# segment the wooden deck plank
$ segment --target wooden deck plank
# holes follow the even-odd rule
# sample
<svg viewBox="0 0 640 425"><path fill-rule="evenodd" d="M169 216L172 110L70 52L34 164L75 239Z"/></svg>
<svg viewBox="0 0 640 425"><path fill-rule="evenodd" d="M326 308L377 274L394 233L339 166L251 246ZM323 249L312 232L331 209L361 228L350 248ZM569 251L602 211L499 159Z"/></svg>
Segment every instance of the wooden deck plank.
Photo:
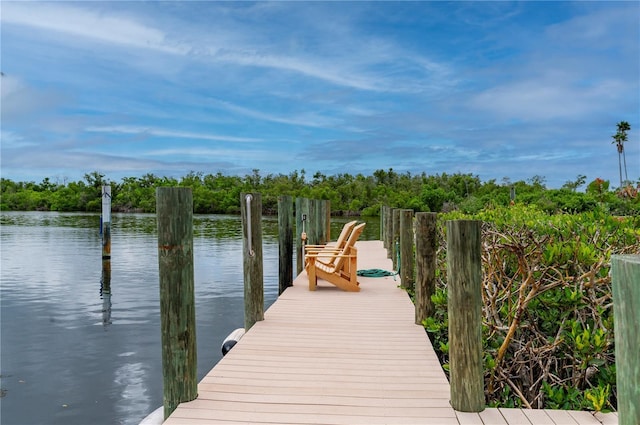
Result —
<svg viewBox="0 0 640 425"><path fill-rule="evenodd" d="M576 422L587 425L594 424L598 425L602 423L597 419L596 419L592 413L584 411L569 411L569 413Z"/></svg>
<svg viewBox="0 0 640 425"><path fill-rule="evenodd" d="M479 415L485 425L509 425L504 418L500 412L497 408L486 408L485 410L479 413Z"/></svg>
<svg viewBox="0 0 640 425"><path fill-rule="evenodd" d="M548 416L545 410L539 409L522 409L523 412L527 417L532 424L537 425L555 425L554 421Z"/></svg>
<svg viewBox="0 0 640 425"><path fill-rule="evenodd" d="M460 425L484 425L483 421L478 413L464 412L460 412L456 411L456 416Z"/></svg>
<svg viewBox="0 0 640 425"><path fill-rule="evenodd" d="M519 425L531 425L531 422L521 409L515 408L498 408L499 411L508 424Z"/></svg>
<svg viewBox="0 0 640 425"><path fill-rule="evenodd" d="M575 412L488 408L479 413L455 412L450 405L450 387L436 354L423 328L414 324L414 307L405 291L399 288L400 281L391 277L375 278L359 277L361 292L355 293L345 292L319 279L317 291L310 292L304 271L265 313L265 320L256 323L235 346L198 384L198 399L180 405L166 421L165 425L256 424L293 424L358 425L397 424L508 425L521 424L532 425L592 423L618 424L614 414L592 416L589 412ZM358 242L359 269L373 268L392 269L381 241Z"/></svg>
<svg viewBox="0 0 640 425"><path fill-rule="evenodd" d="M595 412L594 417L604 425L617 425L618 423L618 417L617 412L607 413Z"/></svg>
<svg viewBox="0 0 640 425"><path fill-rule="evenodd" d="M553 420L555 424L570 425L574 425L579 423L576 420L575 421L569 412L565 410L560 410L552 409L550 410L545 410L549 417Z"/></svg>

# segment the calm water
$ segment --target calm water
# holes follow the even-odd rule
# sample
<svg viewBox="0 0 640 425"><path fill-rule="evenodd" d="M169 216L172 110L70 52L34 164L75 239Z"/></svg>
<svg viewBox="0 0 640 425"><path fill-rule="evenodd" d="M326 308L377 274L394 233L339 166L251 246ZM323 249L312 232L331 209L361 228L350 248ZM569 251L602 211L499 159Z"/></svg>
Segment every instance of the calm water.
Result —
<svg viewBox="0 0 640 425"><path fill-rule="evenodd" d="M99 233L99 215L44 213L0 213L0 372L1 376L0 421L3 425L66 424L137 424L148 414L162 404L162 381L156 222L154 214L115 214L112 218L112 249L110 295L102 290L101 237ZM194 257L197 325L198 375L200 380L220 359L220 343L234 329L243 326L243 291L241 223L238 216L209 215L194 217ZM277 297L278 266L277 217L264 217L263 222L263 240L265 303L267 308ZM379 234L379 220L369 222L362 239L376 239ZM332 234L335 239L346 219L333 219Z"/></svg>

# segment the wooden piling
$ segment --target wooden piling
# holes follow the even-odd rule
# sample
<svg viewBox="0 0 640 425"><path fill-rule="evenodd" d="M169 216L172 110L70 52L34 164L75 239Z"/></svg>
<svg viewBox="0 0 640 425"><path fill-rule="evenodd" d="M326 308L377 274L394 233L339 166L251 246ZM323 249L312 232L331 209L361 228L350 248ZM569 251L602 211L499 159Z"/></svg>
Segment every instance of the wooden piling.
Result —
<svg viewBox="0 0 640 425"><path fill-rule="evenodd" d="M400 273L401 283L403 287L409 290L413 290L415 281L414 276L414 241L413 218L413 210L409 209L404 209L400 211Z"/></svg>
<svg viewBox="0 0 640 425"><path fill-rule="evenodd" d="M393 250L392 245L393 225L392 227L393 222L392 218L393 214L393 209L387 205L386 212L384 220L385 232L384 245L387 251L387 258L392 258L392 252Z"/></svg>
<svg viewBox="0 0 640 425"><path fill-rule="evenodd" d="M612 288L613 296L616 370L618 420L620 425L635 425L640 424L640 356L637 351L640 344L640 337L638 331L640 327L640 255L613 255L612 260Z"/></svg>
<svg viewBox="0 0 640 425"><path fill-rule="evenodd" d="M384 236L385 232L384 225L384 219L386 211L385 210L386 206L382 205L380 207L380 214L379 212L380 220L380 240L383 241L383 245L386 249L386 246L384 242Z"/></svg>
<svg viewBox="0 0 640 425"><path fill-rule="evenodd" d="M481 222L472 220L447 221L447 277L448 299L449 341L451 404L455 410L465 412L480 412L485 408L482 356L482 298L481 287L482 281L481 258Z"/></svg>
<svg viewBox="0 0 640 425"><path fill-rule="evenodd" d="M331 201L329 200L324 200L325 218L325 224L326 234L325 232L326 243L328 243L331 239Z"/></svg>
<svg viewBox="0 0 640 425"><path fill-rule="evenodd" d="M415 323L420 326L424 320L434 314L435 310L431 297L435 292L436 282L437 248L437 213L423 212L417 212L416 217L416 270L415 293Z"/></svg>
<svg viewBox="0 0 640 425"><path fill-rule="evenodd" d="M160 305L162 348L164 417L166 419L180 403L190 401L197 397L197 362L194 281L193 242L193 204L191 188L181 187L158 187L156 191L156 199L160 293Z"/></svg>
<svg viewBox="0 0 640 425"><path fill-rule="evenodd" d="M315 207L315 232L316 240L315 244L320 245L324 245L328 242L327 233L327 201L323 200L313 200Z"/></svg>
<svg viewBox="0 0 640 425"><path fill-rule="evenodd" d="M243 233L243 261L244 283L244 300L245 312L244 317L245 331L248 331L256 322L264 320L264 288L263 265L262 234L262 208L261 195L258 193L243 193L241 196L241 218Z"/></svg>
<svg viewBox="0 0 640 425"><path fill-rule="evenodd" d="M111 256L111 184L102 186L102 235L102 260L110 260Z"/></svg>
<svg viewBox="0 0 640 425"><path fill-rule="evenodd" d="M319 210L318 212L319 206L318 200L310 199L308 201L308 212L306 225L307 231L307 244L315 245L319 244L318 226Z"/></svg>
<svg viewBox="0 0 640 425"><path fill-rule="evenodd" d="M295 208L296 232L294 237L296 245L296 264L297 276L301 273L304 265L303 250L304 241L301 238L302 233L308 231L309 213L309 199L300 197L299 196L296 200Z"/></svg>
<svg viewBox="0 0 640 425"><path fill-rule="evenodd" d="M279 295L283 293L285 289L293 284L293 201L291 196L278 196L278 225L279 231L278 235L279 247Z"/></svg>
<svg viewBox="0 0 640 425"><path fill-rule="evenodd" d="M391 250L392 254L391 257L393 265L393 269L397 271L399 266L398 261L398 248L400 229L400 209L393 209L392 214L392 227Z"/></svg>

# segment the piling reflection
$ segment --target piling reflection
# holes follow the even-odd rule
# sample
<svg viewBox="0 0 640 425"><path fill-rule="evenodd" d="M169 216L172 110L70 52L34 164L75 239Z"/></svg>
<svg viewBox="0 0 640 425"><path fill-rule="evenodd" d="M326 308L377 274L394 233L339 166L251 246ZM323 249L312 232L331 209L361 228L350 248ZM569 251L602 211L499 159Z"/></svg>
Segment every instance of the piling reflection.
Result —
<svg viewBox="0 0 640 425"><path fill-rule="evenodd" d="M102 300L102 323L106 331L111 323L112 323L111 318L112 305L111 302L111 260L103 260L102 265L102 270L100 290L100 296Z"/></svg>

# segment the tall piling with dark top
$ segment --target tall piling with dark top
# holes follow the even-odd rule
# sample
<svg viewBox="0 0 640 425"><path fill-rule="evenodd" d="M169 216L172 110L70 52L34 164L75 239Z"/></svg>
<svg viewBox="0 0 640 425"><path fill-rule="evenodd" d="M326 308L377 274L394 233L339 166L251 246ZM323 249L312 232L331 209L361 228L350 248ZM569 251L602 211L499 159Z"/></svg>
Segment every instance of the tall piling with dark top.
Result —
<svg viewBox="0 0 640 425"><path fill-rule="evenodd" d="M410 290L414 290L414 284L415 280L414 275L414 241L413 218L413 210L409 209L401 209L400 214L400 275L402 286Z"/></svg>
<svg viewBox="0 0 640 425"><path fill-rule="evenodd" d="M242 194L241 195L241 218L243 233L243 261L244 283L244 303L245 307L244 322L245 331L248 331L256 322L264 320L264 287L263 264L262 235L262 208L261 195L258 193Z"/></svg>
<svg viewBox="0 0 640 425"><path fill-rule="evenodd" d="M191 188L181 187L158 187L156 191L156 199L160 296L161 333L162 339L163 395L164 416L165 420L180 403L190 401L197 397L197 361L194 282L193 239L193 204Z"/></svg>
<svg viewBox="0 0 640 425"><path fill-rule="evenodd" d="M293 200L291 196L278 196L278 227L279 231L278 235L279 249L279 295L282 294L287 287L292 286L293 278Z"/></svg>
<svg viewBox="0 0 640 425"><path fill-rule="evenodd" d="M638 349L640 345L640 337L638 331L640 327L640 255L613 255L612 260L612 289L613 297L616 371L618 420L620 425L640 425L640 357Z"/></svg>
<svg viewBox="0 0 640 425"><path fill-rule="evenodd" d="M102 230L102 260L110 260L111 256L111 185L102 185L102 224L101 222Z"/></svg>
<svg viewBox="0 0 640 425"><path fill-rule="evenodd" d="M415 304L415 324L421 325L424 320L434 314L435 310L431 297L435 292L436 282L437 248L437 213L423 212L418 212L416 215L416 251L415 255L416 259Z"/></svg>
<svg viewBox="0 0 640 425"><path fill-rule="evenodd" d="M392 214L392 227L391 250L392 254L391 257L394 270L399 271L399 267L401 267L401 264L398 264L399 242L400 228L400 209L393 209Z"/></svg>
<svg viewBox="0 0 640 425"><path fill-rule="evenodd" d="M485 408L482 356L482 294L481 290L482 280L481 257L481 222L472 220L447 221L447 269L450 375L451 406L456 410L464 412L480 412Z"/></svg>

